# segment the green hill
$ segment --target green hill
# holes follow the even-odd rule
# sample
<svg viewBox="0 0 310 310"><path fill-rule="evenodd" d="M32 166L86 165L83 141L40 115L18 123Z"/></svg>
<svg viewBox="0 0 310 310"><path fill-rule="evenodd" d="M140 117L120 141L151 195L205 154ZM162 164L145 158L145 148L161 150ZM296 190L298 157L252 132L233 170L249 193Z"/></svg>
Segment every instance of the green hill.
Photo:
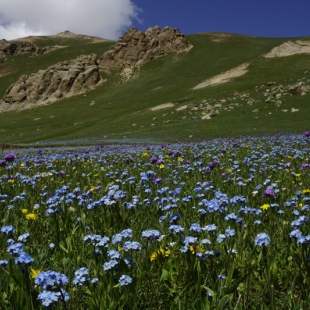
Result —
<svg viewBox="0 0 310 310"><path fill-rule="evenodd" d="M215 33L202 33L186 36L193 46L189 52L169 55L156 59L135 70L132 79L126 80L120 76L120 69L109 69L101 68L101 76L108 81L85 94L64 99L47 106L16 112L0 112L0 143L11 144L57 143L116 142L161 142L181 140L246 135L261 135L279 133L298 133L309 130L310 100L310 93L292 95L286 92L289 87L301 81L308 86L310 79L310 54L298 54L286 57L267 58L263 56L273 48L287 41L296 41L296 38L267 38ZM0 65L0 99L4 96L6 89L23 74L29 74L48 67L60 61L73 59L82 54L95 53L98 58L115 43L110 41L102 41L94 42L87 38L67 38L60 41L52 37L45 37L36 39L35 44L39 46L62 45L67 47L40 56L24 55L9 56ZM194 90L193 88L207 79L248 62L248 72L227 82ZM218 113L209 119L203 117L205 104L213 106ZM284 90L281 97L266 103L268 92L278 95L282 86ZM165 108L158 107L168 103L172 103ZM297 39L309 41L310 37Z"/></svg>

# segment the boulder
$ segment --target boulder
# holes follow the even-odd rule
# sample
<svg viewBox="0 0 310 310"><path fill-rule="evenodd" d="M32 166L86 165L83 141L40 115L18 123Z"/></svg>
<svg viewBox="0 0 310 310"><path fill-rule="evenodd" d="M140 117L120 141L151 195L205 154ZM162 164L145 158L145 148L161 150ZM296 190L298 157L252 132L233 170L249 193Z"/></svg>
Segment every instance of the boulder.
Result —
<svg viewBox="0 0 310 310"><path fill-rule="evenodd" d="M99 83L101 79L99 74L98 65L95 54L89 55L82 55L75 59L70 61L64 61L50 67L45 70L41 70L34 74L28 75L23 75L13 84L8 88L2 101L0 104L0 109L4 111L10 110L31 108L53 102L60 98L67 97L82 93L92 88Z"/></svg>
<svg viewBox="0 0 310 310"><path fill-rule="evenodd" d="M163 56L170 52L180 52L189 50L192 46L182 33L177 28L166 27L162 30L157 26L148 29L144 32L140 31L135 27L130 28L118 41L115 46L111 47L111 49L103 54L99 61L99 65L106 67L114 67L123 68L135 66L140 66L150 61L155 58Z"/></svg>

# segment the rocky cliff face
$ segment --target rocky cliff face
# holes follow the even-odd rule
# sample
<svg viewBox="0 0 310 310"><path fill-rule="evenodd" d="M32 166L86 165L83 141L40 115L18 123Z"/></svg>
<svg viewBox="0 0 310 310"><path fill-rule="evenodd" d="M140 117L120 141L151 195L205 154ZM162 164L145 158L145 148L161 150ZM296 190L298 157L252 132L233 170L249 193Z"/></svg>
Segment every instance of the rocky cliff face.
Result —
<svg viewBox="0 0 310 310"><path fill-rule="evenodd" d="M1 104L0 108L2 111L26 109L50 103L62 98L82 93L93 87L101 81L95 54L89 55L80 55L77 59L69 61L64 61L39 72L29 75L22 75L17 82L11 85L6 92Z"/></svg>
<svg viewBox="0 0 310 310"><path fill-rule="evenodd" d="M114 67L123 68L135 66L140 66L147 62L151 61L153 59L164 55L170 52L179 52L189 50L192 46L180 31L176 28L166 27L162 30L157 26L150 28L143 32L139 31L135 26L131 28L125 33L123 37L120 37L116 45L111 48L110 50L103 54L99 61L99 65L107 67Z"/></svg>

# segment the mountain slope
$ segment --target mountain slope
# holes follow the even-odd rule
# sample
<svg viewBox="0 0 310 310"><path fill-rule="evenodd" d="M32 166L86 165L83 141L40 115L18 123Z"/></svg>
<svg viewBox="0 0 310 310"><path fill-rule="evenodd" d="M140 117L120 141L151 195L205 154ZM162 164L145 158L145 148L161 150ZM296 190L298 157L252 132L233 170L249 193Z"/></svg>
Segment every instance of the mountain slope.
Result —
<svg viewBox="0 0 310 310"><path fill-rule="evenodd" d="M282 132L291 133L309 130L308 114L310 116L309 93L290 95L287 91L291 86L301 81L308 85L310 78L310 56L306 54L297 54L292 56L277 58L265 58L264 55L284 42L297 40L294 38L262 38L228 34L203 33L186 36L194 47L187 53L173 53L149 62L139 69L135 68L129 80L120 74L121 70L101 68L100 72L103 79L107 79L106 83L85 94L64 99L49 106L18 112L0 113L0 142L8 144L60 141L64 143L79 139L78 143L89 139L103 142L116 141L132 142L149 141L157 142L227 136L269 134ZM94 43L79 37L58 39L46 37L38 42L42 45L61 45L66 47L38 57L26 55L10 56L4 63L0 64L0 99L4 96L6 89L22 74L33 73L61 61L73 59L82 54L96 53L98 59L115 42L107 41ZM196 89L193 88L206 80L239 66L248 63L247 72L225 83ZM266 103L268 91L277 92L280 86L284 86L280 107L273 101ZM298 38L308 42L310 38ZM159 106L167 108L153 109ZM249 105L249 98L254 102ZM209 111L213 116L208 117ZM292 113L292 109L299 110Z"/></svg>

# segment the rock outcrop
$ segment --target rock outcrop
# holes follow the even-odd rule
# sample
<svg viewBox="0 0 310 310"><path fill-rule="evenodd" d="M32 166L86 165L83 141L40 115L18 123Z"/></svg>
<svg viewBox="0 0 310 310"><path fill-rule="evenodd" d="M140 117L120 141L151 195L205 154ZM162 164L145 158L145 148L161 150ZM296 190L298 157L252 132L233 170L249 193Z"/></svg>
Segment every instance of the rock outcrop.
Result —
<svg viewBox="0 0 310 310"><path fill-rule="evenodd" d="M0 106L0 110L4 111L25 109L47 104L62 98L82 93L92 88L99 83L101 79L99 74L98 65L95 54L89 55L82 55L74 60L68 61L64 61L48 68L45 70L41 70L34 74L21 76L16 83L12 84L7 90Z"/></svg>
<svg viewBox="0 0 310 310"><path fill-rule="evenodd" d="M99 61L99 65L106 67L114 67L123 68L135 66L140 66L150 61L155 58L165 55L170 52L180 52L189 50L192 46L190 43L178 29L166 26L162 31L157 25L153 28L149 28L144 32L140 31L135 27L130 28L123 36L119 38L118 43L108 51L103 54Z"/></svg>
<svg viewBox="0 0 310 310"><path fill-rule="evenodd" d="M0 58L3 58L7 56L18 54L28 53L32 53L34 55L41 55L59 48L61 48L61 46L56 46L38 47L32 43L27 41L21 41L11 42L4 39L0 41Z"/></svg>
<svg viewBox="0 0 310 310"><path fill-rule="evenodd" d="M132 77L134 68L170 52L179 52L189 50L192 46L189 42L179 30L174 28L166 27L162 30L157 26L142 32L134 27L130 29L122 36L113 48L102 55L98 65L95 54L87 55L82 55L74 60L62 62L33 74L27 75L22 75L17 81L8 88L0 104L0 111L21 110L48 104L58 100L62 98L80 94L97 85L101 80L99 72L99 65L106 67L111 67L124 68L121 77L126 80ZM47 48L38 48L33 43L26 41L9 42L5 40L0 40L0 54L5 56L24 53L42 54L50 50ZM66 30L65 32L57 35L68 37L77 36Z"/></svg>

